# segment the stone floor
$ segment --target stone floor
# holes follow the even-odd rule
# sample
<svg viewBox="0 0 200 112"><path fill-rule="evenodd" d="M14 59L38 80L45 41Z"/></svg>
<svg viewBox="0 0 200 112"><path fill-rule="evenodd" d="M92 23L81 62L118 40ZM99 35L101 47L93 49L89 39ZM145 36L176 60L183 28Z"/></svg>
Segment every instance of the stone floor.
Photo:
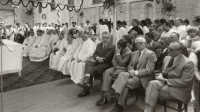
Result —
<svg viewBox="0 0 200 112"><path fill-rule="evenodd" d="M113 104L108 104L104 106L100 107L95 106L95 102L99 99L99 95L101 86L100 81L96 81L95 80L93 90L92 88L91 93L88 97L78 98L77 95L82 89L73 83L69 78L59 80L50 82L37 85L19 89L8 91L4 93L3 94L3 112L107 112L113 108ZM141 112L144 107L144 101L139 96L139 99L136 103L134 95L132 98L130 98L127 104L128 106L125 108L124 112ZM164 112L163 107L159 105L156 108L156 112ZM188 112L193 112L193 108L192 107L189 103ZM175 112L170 109L169 108L167 112Z"/></svg>

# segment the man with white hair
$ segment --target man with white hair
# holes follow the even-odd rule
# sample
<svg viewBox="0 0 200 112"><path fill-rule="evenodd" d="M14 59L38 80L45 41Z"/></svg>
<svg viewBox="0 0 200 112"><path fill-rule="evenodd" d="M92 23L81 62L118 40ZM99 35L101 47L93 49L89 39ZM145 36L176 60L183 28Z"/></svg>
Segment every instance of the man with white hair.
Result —
<svg viewBox="0 0 200 112"><path fill-rule="evenodd" d="M135 43L138 50L132 53L131 60L128 66L128 72L123 72L119 73L118 77L112 86L116 93L116 98L118 102L117 101L115 108L110 112L121 112L123 111L123 107L125 104L125 100L128 94L128 90L137 88L142 87L145 89L149 81L153 80L154 78L154 74L155 64L157 59L155 54L154 52L147 49L146 46L146 42L145 38L141 37L137 37L139 38L136 38Z"/></svg>
<svg viewBox="0 0 200 112"><path fill-rule="evenodd" d="M52 35L49 40L50 45L51 49L55 46L59 39L58 33L59 32L55 29L52 30Z"/></svg>

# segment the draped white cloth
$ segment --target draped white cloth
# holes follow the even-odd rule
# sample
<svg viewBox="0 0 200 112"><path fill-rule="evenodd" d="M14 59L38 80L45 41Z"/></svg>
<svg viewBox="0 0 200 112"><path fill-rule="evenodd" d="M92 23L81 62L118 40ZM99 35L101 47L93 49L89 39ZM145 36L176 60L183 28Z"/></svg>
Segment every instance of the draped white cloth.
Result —
<svg viewBox="0 0 200 112"><path fill-rule="evenodd" d="M29 55L29 51L30 53L31 45L32 47L35 40L36 40L36 36L30 36L24 40L23 45L23 49L22 53L24 57L30 56Z"/></svg>
<svg viewBox="0 0 200 112"><path fill-rule="evenodd" d="M50 50L50 46L48 40L48 38L46 34L41 35L43 36L37 36L37 37L31 48L29 55L30 60L33 61L38 62L43 61L49 57Z"/></svg>
<svg viewBox="0 0 200 112"><path fill-rule="evenodd" d="M62 38L64 39L58 41L55 47L56 48L60 49L54 54L54 52L51 53L49 63L49 68L52 69L57 70L58 68L58 64L60 60L60 59L65 53L63 49L67 47L68 45L67 39L66 38Z"/></svg>
<svg viewBox="0 0 200 112"><path fill-rule="evenodd" d="M76 83L82 82L84 78L85 66L85 62L92 57L94 52L96 48L95 44L90 38L88 39L87 40L83 42L82 46L80 48L79 52L77 51L78 53L76 54L78 54L76 59L73 61L72 61L70 66L69 67L70 74L71 76L71 80L72 80ZM79 59L83 61L81 62L78 63L77 60Z"/></svg>

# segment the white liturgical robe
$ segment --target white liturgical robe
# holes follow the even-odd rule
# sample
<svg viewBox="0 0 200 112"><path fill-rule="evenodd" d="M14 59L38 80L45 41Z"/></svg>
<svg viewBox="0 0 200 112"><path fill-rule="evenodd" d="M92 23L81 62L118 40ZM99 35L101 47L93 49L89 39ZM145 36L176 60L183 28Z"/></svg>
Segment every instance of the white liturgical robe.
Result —
<svg viewBox="0 0 200 112"><path fill-rule="evenodd" d="M176 27L177 34L178 32L180 36L179 39L179 41L183 40L184 38L185 40L188 35L186 29L187 28L183 25L182 25L178 27Z"/></svg>
<svg viewBox="0 0 200 112"><path fill-rule="evenodd" d="M34 36L29 36L28 38L24 40L23 45L23 56L25 57L29 56L29 54L31 46L33 46L33 44L36 39L36 37Z"/></svg>
<svg viewBox="0 0 200 112"><path fill-rule="evenodd" d="M109 32L108 26L106 25L99 25L97 28L96 32L98 37L101 42L102 42L102 33L106 31Z"/></svg>
<svg viewBox="0 0 200 112"><path fill-rule="evenodd" d="M94 52L96 48L95 44L90 38L88 39L85 41L84 41L82 46L77 56L77 59L75 59L75 60L71 62L71 66L69 68L70 70L68 71L72 71L70 73L71 77L71 81L72 80L76 83L82 82L84 78L85 66L85 62L92 57ZM77 60L80 60L79 59L83 61L78 63Z"/></svg>
<svg viewBox="0 0 200 112"><path fill-rule="evenodd" d="M55 47L56 48L60 49L57 51L56 51L55 55L54 52L51 53L49 63L49 68L52 69L57 70L59 61L62 55L63 57L64 53L65 55L64 48L68 46L68 43L66 38L62 38L64 39L58 41Z"/></svg>
<svg viewBox="0 0 200 112"><path fill-rule="evenodd" d="M31 48L29 56L30 60L33 61L38 62L43 61L49 57L50 49L49 51L50 47L47 36L45 35L47 34L44 34L41 36L36 37L35 43L34 41L32 48L31 46Z"/></svg>
<svg viewBox="0 0 200 112"><path fill-rule="evenodd" d="M58 68L57 70L60 71L65 75L69 75L69 71L68 66L67 66L69 61L72 57L75 51L78 46L74 44L74 41L76 40L73 40L72 44L71 44L67 46L65 55L61 57L59 61Z"/></svg>
<svg viewBox="0 0 200 112"><path fill-rule="evenodd" d="M53 35L55 34L52 34L52 35L49 40L49 41L51 48L52 50L57 42L58 42L59 38L58 34Z"/></svg>

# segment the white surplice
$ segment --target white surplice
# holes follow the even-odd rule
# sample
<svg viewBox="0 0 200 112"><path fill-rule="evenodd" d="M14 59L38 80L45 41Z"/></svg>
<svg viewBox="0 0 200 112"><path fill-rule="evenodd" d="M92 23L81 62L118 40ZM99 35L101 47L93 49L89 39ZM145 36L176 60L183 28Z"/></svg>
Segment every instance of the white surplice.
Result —
<svg viewBox="0 0 200 112"><path fill-rule="evenodd" d="M36 39L36 37L34 36L29 36L28 38L24 40L23 45L23 56L25 57L29 56L29 51L30 53L31 46L33 46L33 44Z"/></svg>
<svg viewBox="0 0 200 112"><path fill-rule="evenodd" d="M85 66L85 62L92 57L94 52L96 48L95 44L90 38L88 39L87 40L83 42L83 44L80 49L76 59L75 60L71 62L71 66L69 68L70 73L71 77L71 81L72 80L76 83L82 82L84 78ZM83 61L81 62L78 63L77 60L79 59Z"/></svg>
<svg viewBox="0 0 200 112"><path fill-rule="evenodd" d="M52 34L49 40L49 43L51 47L52 50L57 42L58 42L59 38L58 34L54 34L56 35Z"/></svg>
<svg viewBox="0 0 200 112"><path fill-rule="evenodd" d="M37 36L35 42L34 41L33 45L30 50L29 57L31 61L38 62L46 60L49 56L50 50L49 51L50 47L48 40L48 36L47 38L46 34L41 35L43 36Z"/></svg>
<svg viewBox="0 0 200 112"><path fill-rule="evenodd" d="M67 66L69 61L72 57L76 49L76 47L79 47L75 45L73 41L72 44L71 44L67 46L65 55L61 57L59 61L58 68L57 70L60 71L65 75L69 75L69 71L68 66Z"/></svg>
<svg viewBox="0 0 200 112"><path fill-rule="evenodd" d="M55 47L56 48L60 49L54 54L53 51L50 56L49 64L49 68L52 69L57 70L59 61L60 61L60 59L65 53L63 49L67 47L68 45L67 39L66 38L62 38L64 39L58 41Z"/></svg>
<svg viewBox="0 0 200 112"><path fill-rule="evenodd" d="M180 25L182 26L176 27L177 34L178 32L180 36L179 38L179 42L180 41L186 38L188 35L186 28L184 25Z"/></svg>
<svg viewBox="0 0 200 112"><path fill-rule="evenodd" d="M113 42L116 46L117 44L117 42L121 39L122 39L123 36L127 34L126 29L124 27L120 27L119 30L116 31L116 38L113 38Z"/></svg>

